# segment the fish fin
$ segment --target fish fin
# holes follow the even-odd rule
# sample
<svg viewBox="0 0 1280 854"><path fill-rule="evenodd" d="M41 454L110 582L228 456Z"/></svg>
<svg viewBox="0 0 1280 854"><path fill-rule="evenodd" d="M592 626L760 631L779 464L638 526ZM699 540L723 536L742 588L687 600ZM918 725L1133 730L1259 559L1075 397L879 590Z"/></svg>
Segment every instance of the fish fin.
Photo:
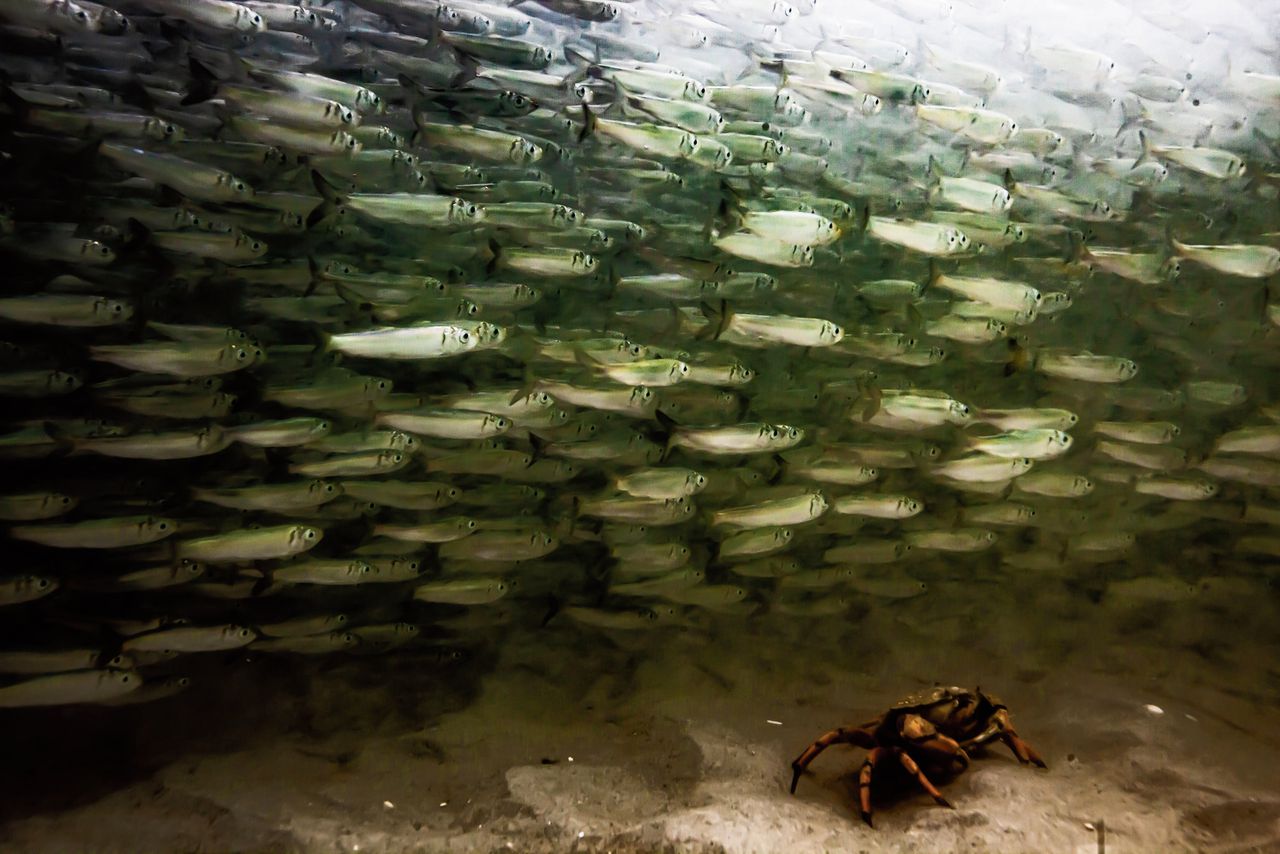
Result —
<svg viewBox="0 0 1280 854"><path fill-rule="evenodd" d="M1006 168L1003 175L1002 184L1005 190L1011 194L1012 194L1016 191L1017 183L1014 179L1010 168Z"/></svg>
<svg viewBox="0 0 1280 854"><path fill-rule="evenodd" d="M871 215L869 203L864 203L861 208L857 213L857 219L856 226L858 234L864 234L868 230Z"/></svg>

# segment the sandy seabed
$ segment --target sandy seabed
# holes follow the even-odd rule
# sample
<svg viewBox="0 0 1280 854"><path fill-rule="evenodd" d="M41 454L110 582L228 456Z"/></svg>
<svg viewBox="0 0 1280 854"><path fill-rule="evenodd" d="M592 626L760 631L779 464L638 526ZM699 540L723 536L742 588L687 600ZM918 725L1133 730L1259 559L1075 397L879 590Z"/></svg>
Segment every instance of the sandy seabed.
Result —
<svg viewBox="0 0 1280 854"><path fill-rule="evenodd" d="M146 706L10 712L2 727L7 766L0 848L6 852L569 852L1096 852L1103 822L1106 852L1280 852L1280 682L1273 633L1245 625L1215 644L1165 606L1136 633L1110 613L1095 623L993 618L963 644L960 625L948 638L946 618L901 605L841 621L709 618L683 630L597 635L556 620L545 627L503 627L499 639L455 660L424 644L374 658L203 661L190 692ZM1021 766L999 745L976 758L969 771L942 786L953 811L914 791L878 805L874 831L857 819L855 775L862 753L842 746L827 750L789 796L790 762L813 737L837 724L866 721L904 694L937 681L994 690L1009 706L1019 731L1050 763L1047 771ZM920 618L936 619L937 637L921 630Z"/></svg>

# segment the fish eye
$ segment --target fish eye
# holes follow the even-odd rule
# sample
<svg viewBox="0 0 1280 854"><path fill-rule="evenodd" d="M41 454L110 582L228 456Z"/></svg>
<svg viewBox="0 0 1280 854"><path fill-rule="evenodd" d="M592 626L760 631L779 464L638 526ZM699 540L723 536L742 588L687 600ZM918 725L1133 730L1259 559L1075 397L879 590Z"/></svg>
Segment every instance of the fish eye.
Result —
<svg viewBox="0 0 1280 854"><path fill-rule="evenodd" d="M304 533L304 538L310 540L315 539L316 533L314 529L307 528Z"/></svg>

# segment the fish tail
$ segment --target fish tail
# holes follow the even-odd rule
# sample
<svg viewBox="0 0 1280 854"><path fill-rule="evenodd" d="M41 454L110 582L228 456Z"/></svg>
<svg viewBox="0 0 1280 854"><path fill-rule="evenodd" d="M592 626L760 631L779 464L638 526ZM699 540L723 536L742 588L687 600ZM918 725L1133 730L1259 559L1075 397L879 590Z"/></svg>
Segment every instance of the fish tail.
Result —
<svg viewBox="0 0 1280 854"><path fill-rule="evenodd" d="M576 363L590 369L596 369L601 365L600 361L594 358L579 347L574 347L574 358Z"/></svg>
<svg viewBox="0 0 1280 854"><path fill-rule="evenodd" d="M1004 377L1010 377L1017 373L1025 371L1031 367L1032 361L1030 352L1016 337L1010 337L1007 342L1009 357L1004 366L1003 373Z"/></svg>
<svg viewBox="0 0 1280 854"><path fill-rule="evenodd" d="M931 289L935 288L941 277L941 273L938 266L936 259L931 258L928 263L928 272L925 284L921 291L921 297Z"/></svg>
<svg viewBox="0 0 1280 854"><path fill-rule="evenodd" d="M1080 264L1086 263L1090 256L1085 242L1083 233L1077 229L1071 229L1068 233L1068 248L1064 260L1069 263Z"/></svg>
<svg viewBox="0 0 1280 854"><path fill-rule="evenodd" d="M184 106L189 106L203 103L216 96L219 81L210 69L193 56L188 56L188 65L191 75L191 83L187 93L180 103Z"/></svg>
<svg viewBox="0 0 1280 854"><path fill-rule="evenodd" d="M314 344L313 348L307 359L308 365L312 365L317 364L321 361L325 354L331 351L333 347L332 334L322 329L315 328L311 331Z"/></svg>
<svg viewBox="0 0 1280 854"><path fill-rule="evenodd" d="M273 569L259 566L259 570L262 574L260 579L255 583L252 589L252 594L256 596L260 595L274 585Z"/></svg>
<svg viewBox="0 0 1280 854"><path fill-rule="evenodd" d="M567 536L572 534L581 514L581 500L580 496L574 495L571 499L570 511L568 522L568 532Z"/></svg>
<svg viewBox="0 0 1280 854"><path fill-rule="evenodd" d="M665 462L674 447L673 443L675 432L678 427L677 422L659 409L655 411L655 417L661 428L655 431L655 436L663 445L663 450L659 462Z"/></svg>
<svg viewBox="0 0 1280 854"><path fill-rule="evenodd" d="M578 142L581 143L596 132L598 125L598 121L588 104L582 104L583 126L578 136Z"/></svg>
<svg viewBox="0 0 1280 854"><path fill-rule="evenodd" d="M314 256L308 255L307 259L310 276L310 280L303 296L311 296L316 290L324 277Z"/></svg>
<svg viewBox="0 0 1280 854"><path fill-rule="evenodd" d="M512 394L508 402L509 405L513 405L519 401L528 397L536 391L537 381L528 367L527 361L521 385Z"/></svg>
<svg viewBox="0 0 1280 854"><path fill-rule="evenodd" d="M1142 149L1142 152L1135 162L1134 168L1144 163L1154 159L1153 147L1144 129L1139 129L1138 134Z"/></svg>
<svg viewBox="0 0 1280 854"><path fill-rule="evenodd" d="M5 117L5 124L21 125L25 124L32 108L30 104L19 96L12 88L7 77L0 81L0 100L10 111L13 115Z"/></svg>
<svg viewBox="0 0 1280 854"><path fill-rule="evenodd" d="M1130 112L1129 107L1123 99L1120 102L1122 121L1116 133L1117 138L1139 126L1146 117L1140 105L1135 112Z"/></svg>
<svg viewBox="0 0 1280 854"><path fill-rule="evenodd" d="M700 309L704 317L708 320L708 325L698 332L697 337L703 340L718 340L730 324L733 314L726 300L721 300L719 308L714 307L705 302L700 303Z"/></svg>
<svg viewBox="0 0 1280 854"><path fill-rule="evenodd" d="M460 69L456 75L451 79L449 88L454 89L462 88L466 84L475 79L479 76L480 65L474 58L464 55L459 55L458 58Z"/></svg>
<svg viewBox="0 0 1280 854"><path fill-rule="evenodd" d="M563 607L563 601L557 596L552 595L547 598L548 608L539 625L540 628L545 626L560 613Z"/></svg>
<svg viewBox="0 0 1280 854"><path fill-rule="evenodd" d="M57 424L47 420L43 425L44 432L56 443L55 453L61 456L67 456L75 453L78 449L76 437L70 434ZM91 347L91 352L95 349Z"/></svg>
<svg viewBox="0 0 1280 854"><path fill-rule="evenodd" d="M323 177L318 170L312 169L310 173L312 185L319 193L323 199L322 203L315 208L308 217L306 225L310 228L322 221L340 212L342 200L336 188Z"/></svg>
<svg viewBox="0 0 1280 854"><path fill-rule="evenodd" d="M491 235L489 239L488 248L491 256L486 265L486 274L490 276L498 269L502 257L501 250L501 245L497 242L496 238Z"/></svg>
<svg viewBox="0 0 1280 854"><path fill-rule="evenodd" d="M775 454L771 457L775 467L773 472L767 480L768 485L778 485L786 476L788 464L781 454Z"/></svg>
<svg viewBox="0 0 1280 854"><path fill-rule="evenodd" d="M567 61L574 67L576 72L585 75L596 76L591 74L592 69L599 69L593 57L589 56L585 53L577 48L566 44L564 48L564 54Z"/></svg>

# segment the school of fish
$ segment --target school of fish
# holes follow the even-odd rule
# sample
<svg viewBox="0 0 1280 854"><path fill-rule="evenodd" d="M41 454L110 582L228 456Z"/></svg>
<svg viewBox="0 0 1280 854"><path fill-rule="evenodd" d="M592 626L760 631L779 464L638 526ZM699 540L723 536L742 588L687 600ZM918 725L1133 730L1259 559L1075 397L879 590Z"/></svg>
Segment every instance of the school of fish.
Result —
<svg viewBox="0 0 1280 854"><path fill-rule="evenodd" d="M1056 39L965 3L748 0L359 0L307 3L206 0L0 0L0 250L8 263L0 304L0 455L7 467L0 504L9 557L1 579L0 707L150 701L184 690L188 656L235 649L271 655L334 655L449 644L513 618L609 635L769 614L828 622L937 597L931 579L1027 579L1108 601L1167 603L1275 594L1268 567L1280 556L1279 294L1280 74L1250 47L1275 25L1241 8L1236 31L1213 35L1159 3L1130 13L1132 41ZM1213 38L1240 46L1214 67L1181 59L1214 55Z"/></svg>

